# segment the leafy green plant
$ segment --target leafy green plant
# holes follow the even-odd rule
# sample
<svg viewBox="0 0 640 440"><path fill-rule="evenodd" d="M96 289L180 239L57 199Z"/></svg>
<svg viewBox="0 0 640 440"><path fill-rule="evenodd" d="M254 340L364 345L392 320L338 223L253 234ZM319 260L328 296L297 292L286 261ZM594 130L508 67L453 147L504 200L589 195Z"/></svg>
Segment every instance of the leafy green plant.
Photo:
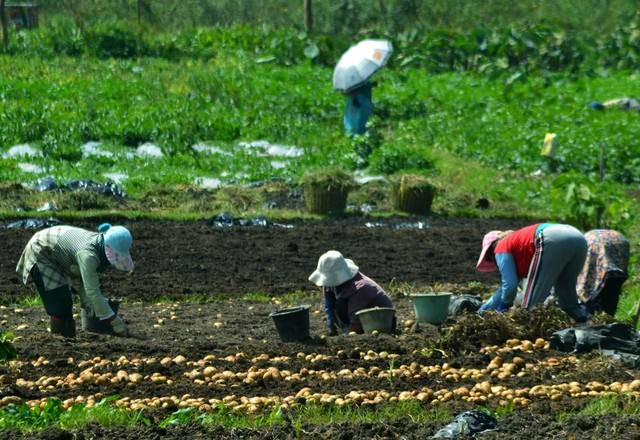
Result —
<svg viewBox="0 0 640 440"><path fill-rule="evenodd" d="M58 16L48 25L35 30L21 31L10 42L10 53L24 55L48 56L63 55L127 59L139 56L152 57L213 59L241 54L262 64L270 63L285 66L311 63L332 67L347 48L355 26L351 21L331 20L342 32L331 31L307 33L293 27L260 25L233 25L210 27L183 26L163 32L151 27L133 25L115 14L109 16L80 26L65 17ZM635 67L638 54L637 36L638 24L634 21L622 23L608 32L597 31L580 33L539 23L515 24L509 22L488 27L482 22L453 29L446 29L414 23L413 29L406 29L407 23L414 22L415 15L409 14L412 20L402 20L403 24L390 26L388 34L400 48L399 53L391 61L390 66L422 68L434 73L465 71L474 71L493 76L505 74L564 71L573 73L598 67L622 69ZM364 15L362 11L376 9L363 6L357 7L349 0L345 17L357 13L359 21ZM363 36L371 35L371 23L367 21ZM379 18L380 14L375 12L369 19Z"/></svg>
<svg viewBox="0 0 640 440"><path fill-rule="evenodd" d="M112 396L103 399L91 407L81 404L76 404L66 411L59 399L50 398L43 407L37 406L31 408L26 404L13 405L0 409L0 429L7 429L14 428L22 431L35 431L55 426L64 429L78 428L91 423L97 423L103 426L122 426L149 425L151 421L143 415L142 411L131 411L116 407L113 403L118 397Z"/></svg>
<svg viewBox="0 0 640 440"><path fill-rule="evenodd" d="M395 369L395 359L390 359L388 364L387 375L387 380L391 389L395 389L396 376Z"/></svg>
<svg viewBox="0 0 640 440"><path fill-rule="evenodd" d="M0 362L2 362L13 359L17 358L17 352L15 347L13 344L13 334L9 332L0 332Z"/></svg>
<svg viewBox="0 0 640 440"><path fill-rule="evenodd" d="M563 208L563 212L565 217L569 223L577 225L583 230L587 230L592 229L601 225L605 207L604 200L597 190L596 185L587 178L579 174L572 173L556 178L553 183L552 192L558 206Z"/></svg>
<svg viewBox="0 0 640 440"><path fill-rule="evenodd" d="M351 144L357 158L356 161L356 166L359 168L365 168L368 164L370 155L380 147L383 141L379 119L375 116L370 118L366 125L366 133L359 135L354 135L351 139Z"/></svg>
<svg viewBox="0 0 640 440"><path fill-rule="evenodd" d="M183 408L178 410L177 410L161 421L159 424L160 427L166 427L170 425L188 424L196 421L199 415L195 408Z"/></svg>
<svg viewBox="0 0 640 440"><path fill-rule="evenodd" d="M389 174L394 174L403 171L413 170L422 172L433 169L435 165L433 160L430 156L428 149L422 146L411 145L404 143L388 143L374 151L370 158L370 170L376 173Z"/></svg>
<svg viewBox="0 0 640 440"><path fill-rule="evenodd" d="M568 173L558 177L553 181L551 193L557 210L569 223L577 225L584 231L596 228L611 227L624 230L629 226L634 207L631 201L627 199L614 188L603 182L596 183L588 177L578 173Z"/></svg>

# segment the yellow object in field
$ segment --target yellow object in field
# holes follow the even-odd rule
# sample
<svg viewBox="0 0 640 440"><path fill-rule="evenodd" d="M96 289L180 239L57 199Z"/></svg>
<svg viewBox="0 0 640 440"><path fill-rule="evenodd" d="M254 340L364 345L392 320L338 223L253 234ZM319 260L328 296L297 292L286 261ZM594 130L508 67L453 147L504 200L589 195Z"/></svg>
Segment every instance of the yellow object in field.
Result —
<svg viewBox="0 0 640 440"><path fill-rule="evenodd" d="M541 151L541 155L547 157L554 157L556 149L557 142L556 140L557 138L555 133L547 133L545 136L543 146Z"/></svg>

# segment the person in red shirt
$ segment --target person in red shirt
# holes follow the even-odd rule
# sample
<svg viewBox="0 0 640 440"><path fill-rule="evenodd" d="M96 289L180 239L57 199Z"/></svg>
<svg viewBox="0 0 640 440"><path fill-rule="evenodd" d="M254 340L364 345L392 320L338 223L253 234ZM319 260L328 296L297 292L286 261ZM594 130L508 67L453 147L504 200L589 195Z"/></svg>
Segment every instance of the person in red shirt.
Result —
<svg viewBox="0 0 640 440"><path fill-rule="evenodd" d="M480 311L490 310L505 311L512 306L516 297L518 282L524 278L528 279L522 295L522 307L528 309L544 301L550 294L553 287L560 307L578 322L585 322L588 315L585 307L579 303L576 291L576 280L584 264L587 252L587 243L582 233L570 225L542 223L531 225L515 231L491 231L485 235L481 254L476 267L481 272L499 272L501 276L501 285L497 292L481 307Z"/></svg>

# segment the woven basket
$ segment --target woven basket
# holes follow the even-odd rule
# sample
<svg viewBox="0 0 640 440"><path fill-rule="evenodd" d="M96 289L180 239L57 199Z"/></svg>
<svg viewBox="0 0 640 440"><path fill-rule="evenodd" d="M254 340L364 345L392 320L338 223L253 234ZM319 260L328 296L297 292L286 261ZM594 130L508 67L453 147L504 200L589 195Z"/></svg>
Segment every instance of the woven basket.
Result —
<svg viewBox="0 0 640 440"><path fill-rule="evenodd" d="M307 209L312 213L326 215L338 215L344 213L349 189L341 187L328 187L318 183L313 184L308 184L304 186L304 192Z"/></svg>
<svg viewBox="0 0 640 440"><path fill-rule="evenodd" d="M426 215L430 213L431 207L435 194L435 187L429 183L427 179L421 176L403 175L393 183L392 192L393 206L397 210L413 214L417 214Z"/></svg>

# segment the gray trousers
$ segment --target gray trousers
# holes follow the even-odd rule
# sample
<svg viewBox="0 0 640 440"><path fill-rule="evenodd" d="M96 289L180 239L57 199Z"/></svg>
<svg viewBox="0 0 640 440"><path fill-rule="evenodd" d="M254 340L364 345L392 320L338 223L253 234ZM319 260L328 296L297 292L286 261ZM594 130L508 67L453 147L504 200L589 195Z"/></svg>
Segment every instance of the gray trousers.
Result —
<svg viewBox="0 0 640 440"><path fill-rule="evenodd" d="M586 310L579 303L576 291L576 280L585 262L587 251L587 243L582 233L572 226L559 224L548 226L535 238L535 252L529 270L528 281L523 293L522 306L528 309L545 301L553 287L558 301L559 306L573 318L577 320L586 319Z"/></svg>

